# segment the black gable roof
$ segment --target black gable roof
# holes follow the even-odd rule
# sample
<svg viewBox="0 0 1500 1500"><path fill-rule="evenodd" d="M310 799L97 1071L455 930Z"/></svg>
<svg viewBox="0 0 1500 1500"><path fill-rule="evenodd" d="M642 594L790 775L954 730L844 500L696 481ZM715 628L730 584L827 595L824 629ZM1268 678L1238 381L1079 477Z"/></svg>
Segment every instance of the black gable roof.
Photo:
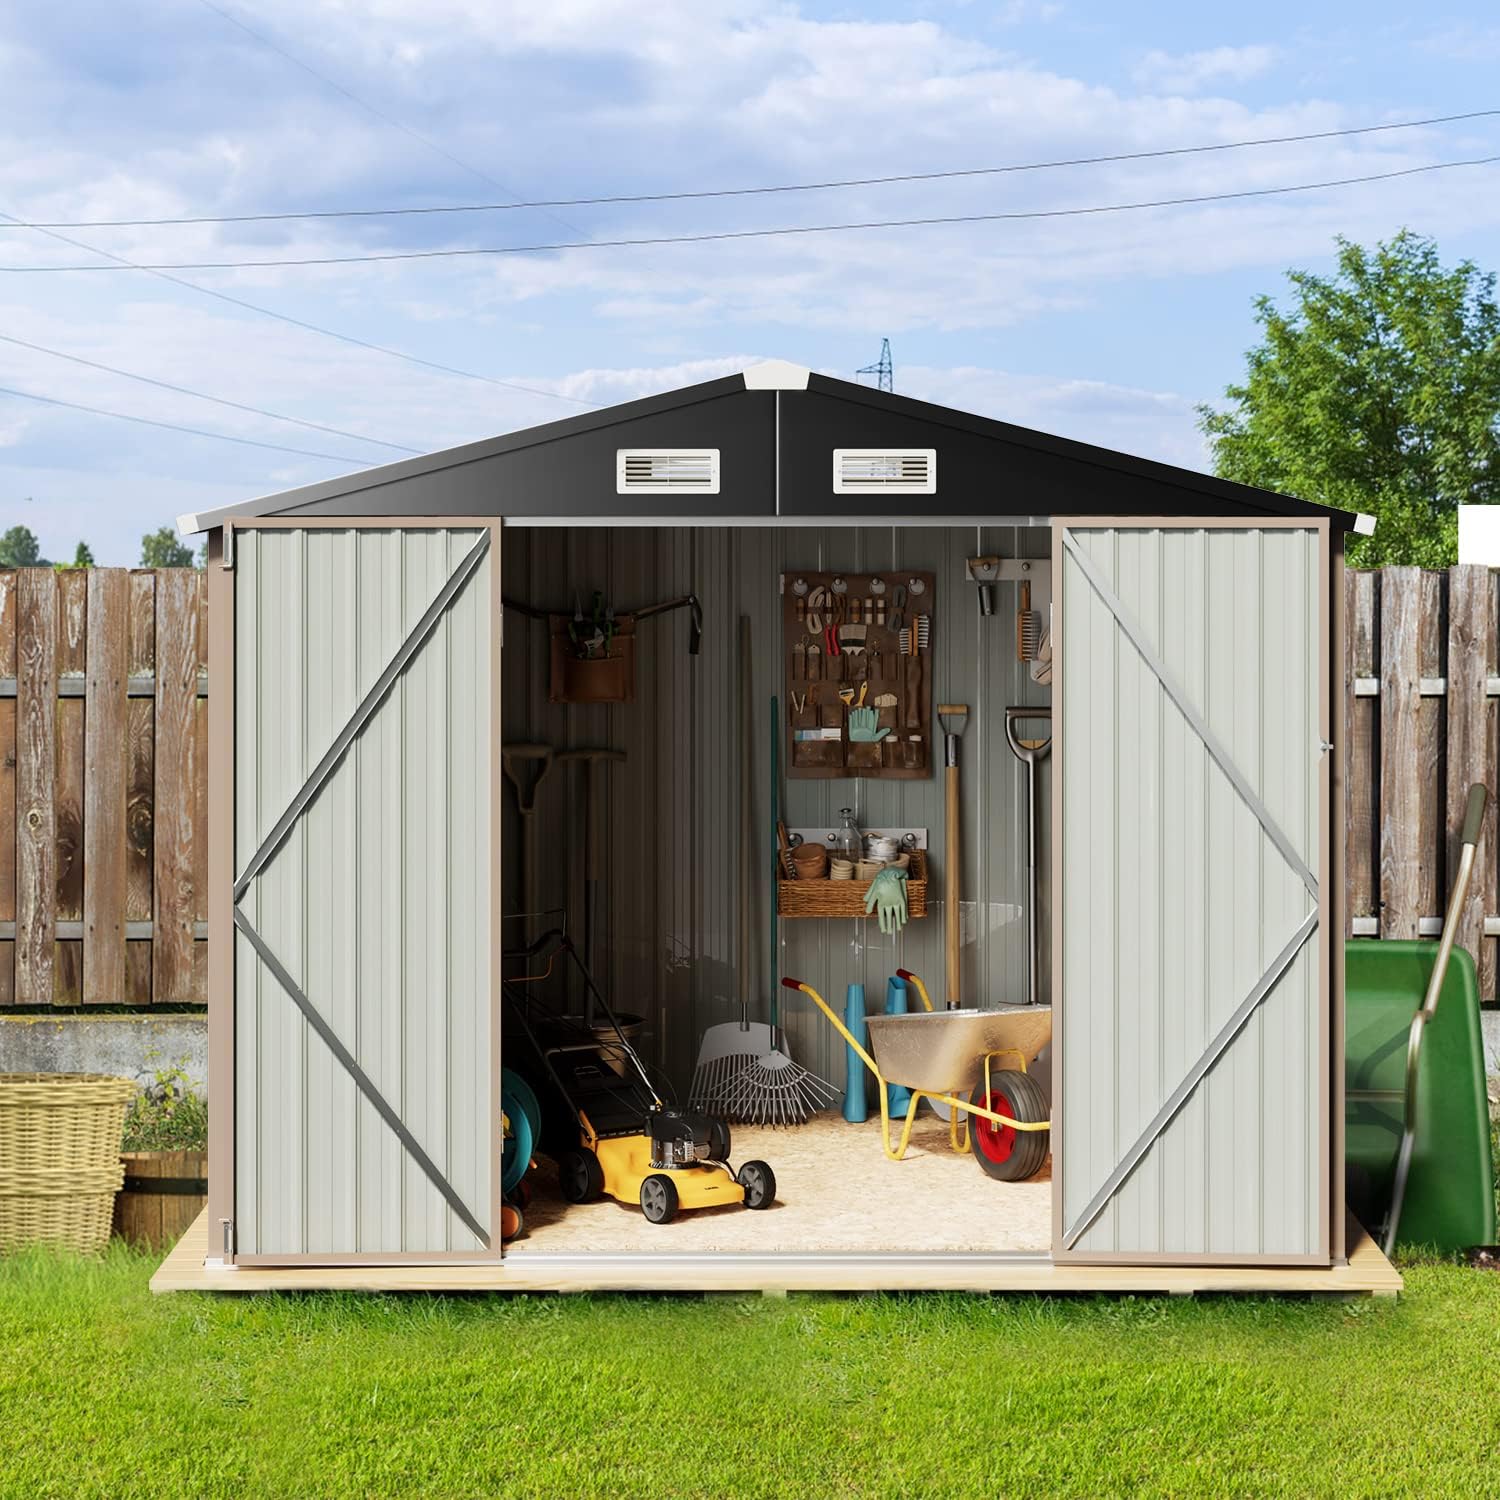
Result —
<svg viewBox="0 0 1500 1500"><path fill-rule="evenodd" d="M1338 530L1354 529L1358 516L1193 471L786 366L791 375L776 390L737 374L181 519L184 531L203 531L240 515L292 514L369 516L662 517L912 519L1087 515L1239 518L1329 516ZM717 448L720 453L720 493L626 496L616 493L616 451L620 448ZM836 494L831 480L834 448L936 449L937 493L923 496Z"/></svg>

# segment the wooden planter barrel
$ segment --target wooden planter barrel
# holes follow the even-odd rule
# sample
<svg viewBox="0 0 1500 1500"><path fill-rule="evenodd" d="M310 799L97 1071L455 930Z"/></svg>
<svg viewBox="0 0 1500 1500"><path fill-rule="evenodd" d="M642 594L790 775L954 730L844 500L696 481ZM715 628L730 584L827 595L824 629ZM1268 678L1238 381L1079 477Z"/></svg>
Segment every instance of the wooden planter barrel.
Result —
<svg viewBox="0 0 1500 1500"><path fill-rule="evenodd" d="M121 1153L125 1179L115 1201L113 1233L129 1242L162 1251L171 1247L207 1204L207 1153L201 1149Z"/></svg>

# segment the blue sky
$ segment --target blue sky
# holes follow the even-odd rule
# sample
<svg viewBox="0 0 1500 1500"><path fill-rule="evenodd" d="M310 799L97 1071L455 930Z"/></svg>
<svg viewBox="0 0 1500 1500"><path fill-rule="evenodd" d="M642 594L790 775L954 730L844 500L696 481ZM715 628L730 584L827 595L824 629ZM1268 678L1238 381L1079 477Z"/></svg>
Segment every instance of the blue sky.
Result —
<svg viewBox="0 0 1500 1500"><path fill-rule="evenodd" d="M0 13L0 213L48 221L449 203L686 190L983 166L1329 129L1499 106L1500 24L1491 7L1263 3L1253 8L1051 2L754 5L733 0L522 0L213 0L375 109L372 114L195 0L59 0ZM711 376L774 355L847 377L892 337L899 391L1189 465L1205 464L1192 409L1235 378L1254 332L1250 301L1292 266L1327 267L1335 233L1371 242L1405 225L1436 236L1446 256L1500 267L1500 166L1300 195L1100 217L386 265L182 273L203 286L366 340L552 394L535 395L425 369L300 330L141 272L0 273L0 334L388 443L430 450ZM1341 141L1005 177L708 203L642 204L415 219L67 231L86 244L135 261L276 258L1073 206L1306 182L1500 152L1500 119ZM56 557L86 537L102 563L135 563L141 533L187 510L253 496L397 456L393 450L212 405L0 342L0 387L338 456L335 463L165 432L0 395L0 527L24 521ZM0 266L74 265L98 258L29 230L0 230Z"/></svg>

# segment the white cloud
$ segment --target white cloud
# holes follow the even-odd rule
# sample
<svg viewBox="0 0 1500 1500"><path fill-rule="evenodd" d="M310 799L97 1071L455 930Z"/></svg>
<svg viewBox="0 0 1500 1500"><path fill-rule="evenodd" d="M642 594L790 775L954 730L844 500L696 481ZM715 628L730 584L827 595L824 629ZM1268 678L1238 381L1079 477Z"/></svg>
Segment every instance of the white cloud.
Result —
<svg viewBox="0 0 1500 1500"><path fill-rule="evenodd" d="M1471 64L1492 64L1500 62L1500 26L1484 26L1467 23L1448 27L1420 41L1417 45L1421 51L1449 62L1459 62Z"/></svg>
<svg viewBox="0 0 1500 1500"><path fill-rule="evenodd" d="M1197 94L1210 85L1242 83L1266 72L1277 59L1277 48L1264 44L1224 46L1189 53L1173 54L1159 50L1147 52L1134 69L1135 80L1147 89L1172 93Z"/></svg>

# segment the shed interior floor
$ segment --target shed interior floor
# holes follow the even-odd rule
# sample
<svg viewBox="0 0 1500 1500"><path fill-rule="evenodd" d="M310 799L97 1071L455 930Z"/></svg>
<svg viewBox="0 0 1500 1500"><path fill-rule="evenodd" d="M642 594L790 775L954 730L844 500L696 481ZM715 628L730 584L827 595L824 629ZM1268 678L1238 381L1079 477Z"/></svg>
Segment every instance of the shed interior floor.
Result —
<svg viewBox="0 0 1500 1500"><path fill-rule="evenodd" d="M879 1121L850 1125L839 1114L823 1114L795 1128L734 1127L733 1161L761 1158L771 1164L778 1180L777 1202L771 1209L752 1212L739 1206L680 1213L668 1226L649 1225L637 1207L609 1200L571 1207L562 1200L551 1159L539 1159L524 1232L506 1251L517 1260L529 1253L803 1254L905 1252L1049 1253L1051 1233L1050 1162L1036 1178L1018 1184L987 1179L971 1154L956 1154L949 1147L947 1123L924 1111L916 1123L906 1158L891 1163L881 1150Z"/></svg>

